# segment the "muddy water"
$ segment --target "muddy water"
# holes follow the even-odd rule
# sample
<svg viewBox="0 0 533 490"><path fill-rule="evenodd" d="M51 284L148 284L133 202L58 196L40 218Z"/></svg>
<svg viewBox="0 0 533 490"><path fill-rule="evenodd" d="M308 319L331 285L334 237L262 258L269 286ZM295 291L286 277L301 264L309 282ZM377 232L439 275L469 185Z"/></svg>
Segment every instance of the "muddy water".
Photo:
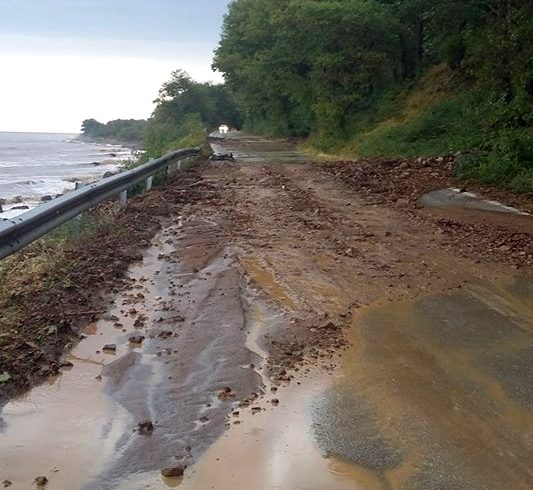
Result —
<svg viewBox="0 0 533 490"><path fill-rule="evenodd" d="M5 427L0 440L0 474L14 483L12 488L29 488L35 476L45 475L53 482L54 488L72 488L73 482L79 488L97 476L107 461L113 457L117 441L135 423L132 414L106 393L106 380L102 376L105 366L113 366L115 360L122 359L124 365L131 365L140 349L127 341L131 335L143 333L133 325L138 317L124 311L135 308L148 317L156 314L161 304L154 300L160 295L156 281L147 277L158 277L160 266L158 256L163 246L160 240L156 240L153 248L145 254L143 262L132 267L129 274L133 287L117 297L114 304L110 308L106 319L87 326L83 332L86 337L68 356L74 367L63 372L60 376L50 379L48 383L9 403L1 412ZM105 344L117 344L117 351L113 353L102 351ZM136 296L140 294L148 298L141 306ZM25 461L31 461L31 466L26 465ZM117 326L111 316L116 317ZM146 366L151 361L146 359Z"/></svg>
<svg viewBox="0 0 533 490"><path fill-rule="evenodd" d="M480 284L460 293L428 296L417 301L367 309L355 320L353 334L354 348L344 357L344 379L316 400L315 418L319 423L316 433L318 443L323 450L370 472L387 484L384 488L435 489L449 488L472 489L533 488L533 370L533 281L522 279L513 284L501 285Z"/></svg>
<svg viewBox="0 0 533 490"><path fill-rule="evenodd" d="M176 219L176 225L168 226L155 240L141 262L130 269L130 287L116 297L105 318L85 329L86 338L71 352L72 369L7 405L2 412L3 430L0 436L0 480L9 479L15 489L30 489L36 476L47 476L53 489L98 489L115 488L134 474L159 470L177 463L192 460L222 434L232 404L221 402L216 395L228 385L239 398L261 391L262 372L257 368L262 352L252 352L253 342L247 346L247 330L252 338L261 318L266 318L274 325L282 313L262 304L259 296L253 299L254 309L238 261L217 241L218 225L213 222ZM151 420L156 427L150 436L138 434L137 423ZM116 344L116 353L105 353L102 347L107 344ZM128 341L134 335L146 337L140 345Z"/></svg>
<svg viewBox="0 0 533 490"><path fill-rule="evenodd" d="M430 295L413 302L401 302L366 308L354 319L351 335L354 346L343 356L342 368L333 378L316 369L310 376L267 396L258 405L264 410L256 416L245 410L236 418L239 422L211 447L179 483L182 489L214 488L219 490L258 489L359 489L372 490L401 489L528 489L533 487L533 390L531 382L533 357L533 281L522 279L512 284L479 284L459 293ZM271 401L273 395L281 400L280 406L273 407ZM146 488L163 488L153 479Z"/></svg>
<svg viewBox="0 0 533 490"><path fill-rule="evenodd" d="M262 163L269 162L279 163L283 162L302 163L309 161L307 157L297 150L294 144L288 142L278 141L274 141L254 136L246 135L239 133L231 133L225 138L213 138L210 142L212 149L215 154L224 154L229 152L233 153L234 157L241 162L248 163ZM230 148L228 151L228 144Z"/></svg>

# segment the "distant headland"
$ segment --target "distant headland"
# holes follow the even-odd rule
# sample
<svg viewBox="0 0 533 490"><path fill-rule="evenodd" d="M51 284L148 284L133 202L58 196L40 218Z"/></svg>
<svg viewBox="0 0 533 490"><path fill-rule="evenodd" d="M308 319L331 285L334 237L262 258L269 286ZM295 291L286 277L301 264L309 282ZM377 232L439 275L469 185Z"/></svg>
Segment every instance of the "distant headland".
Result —
<svg viewBox="0 0 533 490"><path fill-rule="evenodd" d="M147 120L140 120L130 119L126 120L120 119L114 120L104 124L94 119L87 119L82 122L81 132L79 139L83 141L87 141L98 142L108 144L116 144L135 148L139 148L143 146L143 133L147 123Z"/></svg>

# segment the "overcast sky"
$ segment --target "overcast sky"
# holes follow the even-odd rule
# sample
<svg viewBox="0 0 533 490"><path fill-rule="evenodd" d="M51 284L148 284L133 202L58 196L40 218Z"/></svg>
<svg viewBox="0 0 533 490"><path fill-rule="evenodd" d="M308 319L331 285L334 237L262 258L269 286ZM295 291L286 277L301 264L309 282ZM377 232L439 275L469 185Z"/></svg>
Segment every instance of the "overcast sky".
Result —
<svg viewBox="0 0 533 490"><path fill-rule="evenodd" d="M222 20L229 0L0 0L0 131L78 132L82 119L94 118L104 122L118 118L145 118L150 115L159 87L178 66L188 71L195 79L219 81L221 77L211 71L212 54L218 42Z"/></svg>

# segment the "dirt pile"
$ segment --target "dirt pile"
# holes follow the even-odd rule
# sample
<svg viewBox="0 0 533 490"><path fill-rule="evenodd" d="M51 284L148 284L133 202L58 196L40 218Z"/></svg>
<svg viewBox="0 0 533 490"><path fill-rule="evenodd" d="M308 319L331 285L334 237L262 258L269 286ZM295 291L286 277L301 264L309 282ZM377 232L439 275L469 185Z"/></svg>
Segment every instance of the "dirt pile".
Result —
<svg viewBox="0 0 533 490"><path fill-rule="evenodd" d="M510 228L508 223L482 219L470 220L460 216L446 217L433 216L420 208L418 201L426 193L435 190L454 187L477 192L484 196L499 199L505 204L515 206L527 211L533 209L533 202L525 196L517 196L512 193L472 183L459 182L453 177L454 156L427 159L405 160L363 160L355 162L344 161L322 164L320 167L322 171L339 179L347 185L356 189L370 204L387 204L404 212L414 219L425 221L433 227L436 234L445 237L448 245L464 256L479 260L508 264L516 268L533 266L533 230Z"/></svg>

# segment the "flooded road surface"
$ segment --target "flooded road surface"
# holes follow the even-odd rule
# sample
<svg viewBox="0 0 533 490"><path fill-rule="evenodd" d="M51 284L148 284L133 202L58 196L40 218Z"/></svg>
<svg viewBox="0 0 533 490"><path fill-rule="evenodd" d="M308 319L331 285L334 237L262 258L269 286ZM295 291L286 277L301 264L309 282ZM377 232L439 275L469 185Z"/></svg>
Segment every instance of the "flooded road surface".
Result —
<svg viewBox="0 0 533 490"><path fill-rule="evenodd" d="M272 408L270 394L260 405L264 411L256 415L241 413L235 425L207 451L181 482L180 489L248 490L273 489L331 490L354 489L376 490L399 489L528 489L533 487L533 368L533 281L520 280L509 286L480 285L456 294L431 295L414 302L401 302L363 309L353 321L351 334L353 346L343 357L341 370L330 376L315 371L279 393L280 405ZM148 483L146 488L162 488Z"/></svg>
<svg viewBox="0 0 533 490"><path fill-rule="evenodd" d="M141 262L130 269L130 288L116 297L104 319L85 328L86 338L70 353L71 369L9 404L2 410L3 428L0 438L0 477L12 482L11 488L30 489L36 476L47 476L50 488L61 489L85 488L92 489L114 488L130 475L164 468L189 461L208 447L223 431L231 404L220 401L217 395L224 387L231 387L233 397L246 397L261 391L262 373L250 366L261 366L261 355L253 352L254 342L248 342L248 331L257 328L248 299L249 291L235 258L217 238L218 223L179 219L175 225L170 225L157 237ZM141 434L137 425L147 420L154 424L153 432ZM271 323L276 324L281 313L265 307ZM260 307L262 299L255 297L254 308ZM104 350L111 343L117 350Z"/></svg>
<svg viewBox="0 0 533 490"><path fill-rule="evenodd" d="M500 488L527 489L533 486L533 341L533 281L520 280L513 284L503 286L480 284L458 293L429 295L414 302L403 302L368 309L355 319L353 331L354 348L344 359L344 378L318 401L316 415L320 425L317 431L318 443L325 451L368 470L388 483L382 488L439 489L445 488L476 489L496 489Z"/></svg>
<svg viewBox="0 0 533 490"><path fill-rule="evenodd" d="M225 137L231 139L231 146L229 150L233 155L235 159L248 164L253 164L269 162L278 163L286 162L287 163L307 162L309 158L300 152L291 141L275 140L234 132ZM227 139L221 137L216 133L211 134L211 145L212 149L215 154L226 154L228 151Z"/></svg>
<svg viewBox="0 0 533 490"><path fill-rule="evenodd" d="M297 160L286 164L296 150L289 144L245 137L218 143L221 152L233 152L238 161L203 166L202 178L220 197L210 209L200 202L176 208L140 262L131 267L129 286L117 295L103 319L85 329L86 338L71 353L72 368L3 408L0 440L0 481L9 480L13 489L32 489L35 476L47 476L49 490L99 489L274 490L524 490L533 488L533 280L523 271L459 254L427 223L385 205L365 202L358 194ZM310 338L337 325L345 325L349 349L334 340L318 349ZM182 478L164 478L161 469L188 466ZM139 429L142 422L154 424L147 430Z"/></svg>

